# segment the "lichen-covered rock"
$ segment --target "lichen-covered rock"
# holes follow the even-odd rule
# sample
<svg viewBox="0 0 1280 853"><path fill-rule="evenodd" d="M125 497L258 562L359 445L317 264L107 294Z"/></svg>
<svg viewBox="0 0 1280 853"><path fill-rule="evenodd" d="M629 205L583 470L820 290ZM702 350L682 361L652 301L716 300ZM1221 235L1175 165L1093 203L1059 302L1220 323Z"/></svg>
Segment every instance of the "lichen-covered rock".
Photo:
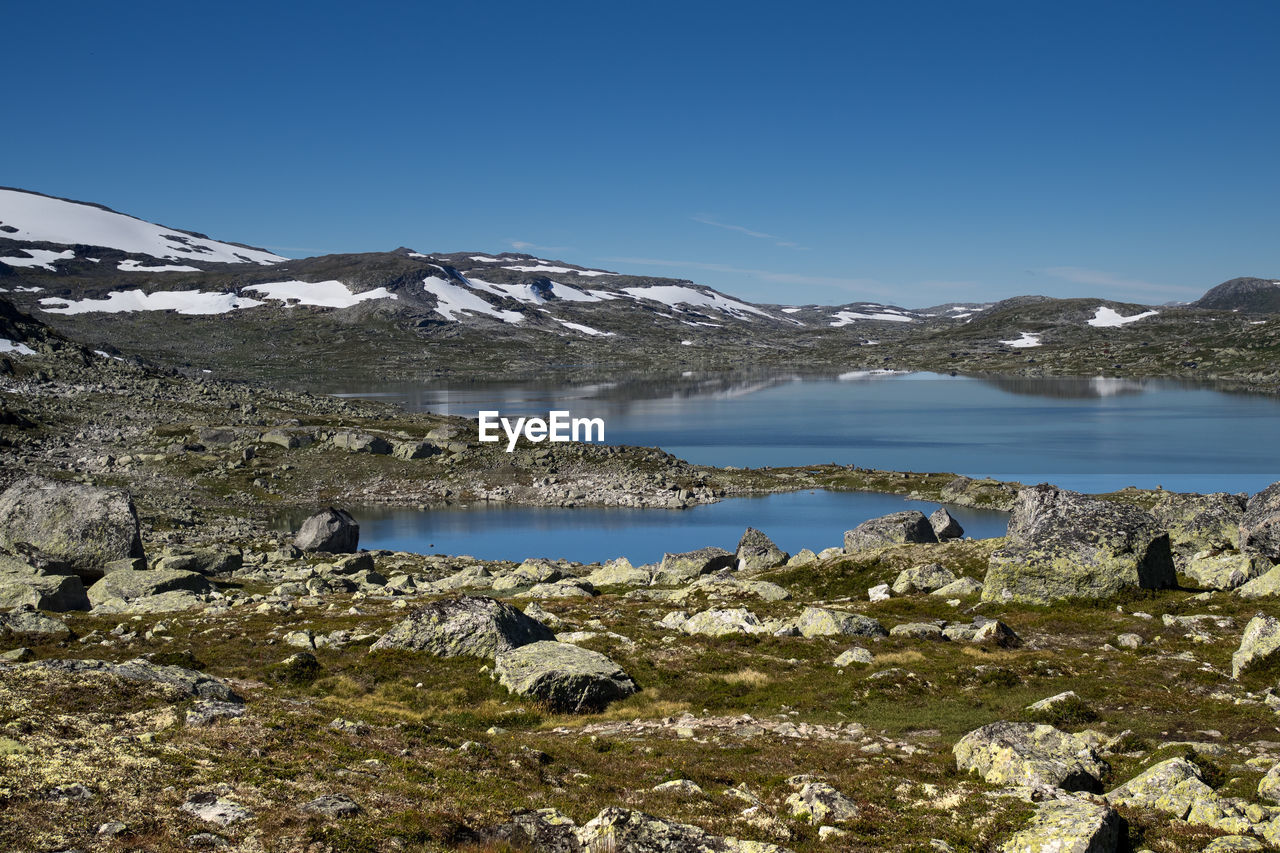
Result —
<svg viewBox="0 0 1280 853"><path fill-rule="evenodd" d="M759 633L764 630L759 619L753 613L743 608L720 610L707 610L694 614L679 627L684 633L712 636Z"/></svg>
<svg viewBox="0 0 1280 853"><path fill-rule="evenodd" d="M1234 590L1234 594L1246 599L1253 599L1280 595L1280 565L1263 574L1249 581Z"/></svg>
<svg viewBox="0 0 1280 853"><path fill-rule="evenodd" d="M309 801L301 806L302 811L327 817L338 818L352 817L361 813L362 809L352 798L344 794L325 794Z"/></svg>
<svg viewBox="0 0 1280 853"><path fill-rule="evenodd" d="M441 657L465 656L490 657L530 643L555 640L551 629L513 607L488 597L461 596L430 603L418 609L390 630L371 647L371 651L386 649L403 649L426 652Z"/></svg>
<svg viewBox="0 0 1280 853"><path fill-rule="evenodd" d="M427 458L440 454L442 450L433 443L424 441L399 441L393 443L392 455L397 459L408 460L413 460Z"/></svg>
<svg viewBox="0 0 1280 853"><path fill-rule="evenodd" d="M293 541L296 547L304 551L335 553L355 553L359 539L359 525L349 513L331 507L306 519Z"/></svg>
<svg viewBox="0 0 1280 853"><path fill-rule="evenodd" d="M1238 678L1243 671L1267 660L1280 651L1280 620L1273 617L1259 615L1250 620L1246 627L1239 647L1232 657L1232 678Z"/></svg>
<svg viewBox="0 0 1280 853"><path fill-rule="evenodd" d="M892 585L893 592L898 595L905 595L918 592L927 593L944 587L955 582L957 578L953 572L937 563L908 568L899 574Z"/></svg>
<svg viewBox="0 0 1280 853"><path fill-rule="evenodd" d="M163 665L139 658L122 663L91 659L48 659L21 665L25 668L77 675L84 674L111 676L123 680L167 686L186 696L228 702L239 702L243 701L226 683L205 673L177 666Z"/></svg>
<svg viewBox="0 0 1280 853"><path fill-rule="evenodd" d="M1021 645L1021 638L1008 626L998 620L988 619L976 625L976 630L970 642L978 644L990 644L1005 648L1012 648ZM980 617L975 617L976 624Z"/></svg>
<svg viewBox="0 0 1280 853"><path fill-rule="evenodd" d="M977 771L988 783L1037 787L1053 787L1071 791L1098 791L1108 767L1085 738L1061 731L1051 726L1001 721L984 726L964 736L953 748L958 768L963 771Z"/></svg>
<svg viewBox="0 0 1280 853"><path fill-rule="evenodd" d="M939 541L945 541L962 538L964 534L963 528L960 524L944 507L940 507L929 516L930 524L934 531L935 535Z"/></svg>
<svg viewBox="0 0 1280 853"><path fill-rule="evenodd" d="M1106 598L1132 588L1167 588L1176 584L1168 537L1152 516L1137 507L1093 498L1043 485L1021 490L1009 520L1006 546L990 555L982 600L997 601L1011 600L1044 605L1065 598Z"/></svg>
<svg viewBox="0 0 1280 853"><path fill-rule="evenodd" d="M204 594L212 591L212 586L205 576L196 572L157 569L141 571L123 570L109 573L88 589L88 598L93 605L100 605L112 599L120 599L127 602L150 596L177 591L185 591L197 594Z"/></svg>
<svg viewBox="0 0 1280 853"><path fill-rule="evenodd" d="M65 639L71 637L72 632L63 621L47 616L29 605L6 613L0 612L0 636L7 634L36 635L53 639Z"/></svg>
<svg viewBox="0 0 1280 853"><path fill-rule="evenodd" d="M560 580L563 576L559 569L549 562L542 560L526 560L508 574L499 577L492 582L492 589L496 592L510 591L523 587L530 587L544 583L550 583Z"/></svg>
<svg viewBox="0 0 1280 853"><path fill-rule="evenodd" d="M603 654L553 640L533 643L497 654L492 676L513 693L540 701L553 711L563 713L577 713L599 711L612 702L635 693L638 689L633 680L614 662Z"/></svg>
<svg viewBox="0 0 1280 853"><path fill-rule="evenodd" d="M1189 780L1202 781L1202 774L1198 767L1184 758L1179 757L1166 760L1152 766L1105 795L1112 804L1155 810L1159 801L1180 784ZM1183 817L1187 811L1184 807L1178 817Z"/></svg>
<svg viewBox="0 0 1280 853"><path fill-rule="evenodd" d="M393 449L391 443L381 437L370 434L347 431L342 431L334 434L329 440L335 446L354 453L367 453L375 455L390 455Z"/></svg>
<svg viewBox="0 0 1280 853"><path fill-rule="evenodd" d="M1164 492L1149 511L1156 520L1169 534L1172 554L1179 567L1195 553L1206 550L1224 550L1237 548L1239 544L1239 526L1246 507L1246 495L1222 493L1204 494Z"/></svg>
<svg viewBox="0 0 1280 853"><path fill-rule="evenodd" d="M15 483L0 495L0 548L41 570L52 573L74 574L91 581L102 577L107 564L119 559L144 557L136 510L128 493L122 490L28 477Z"/></svg>
<svg viewBox="0 0 1280 853"><path fill-rule="evenodd" d="M1106 805L1076 798L1050 799L1039 804L1030 825L1007 840L998 848L1001 853L1117 853L1121 839L1127 835L1127 824L1115 810Z"/></svg>
<svg viewBox="0 0 1280 853"><path fill-rule="evenodd" d="M917 622L913 623L904 623L897 625L890 629L890 636L905 637L928 640L941 641L949 639L943 633L942 626L932 623Z"/></svg>
<svg viewBox="0 0 1280 853"><path fill-rule="evenodd" d="M1200 853L1251 853L1265 849L1263 844L1257 839L1250 836L1240 835L1232 835L1215 838Z"/></svg>
<svg viewBox="0 0 1280 853"><path fill-rule="evenodd" d="M585 853L790 853L786 849L770 843L747 841L713 835L698 827L658 818L639 811L617 807L605 809L579 830L578 837Z"/></svg>
<svg viewBox="0 0 1280 853"><path fill-rule="evenodd" d="M1272 801L1280 803L1280 764L1276 764L1268 771L1260 781L1257 789L1259 796Z"/></svg>
<svg viewBox="0 0 1280 853"><path fill-rule="evenodd" d="M496 848L504 844L504 849L536 851L536 853L582 853L583 848L577 837L577 827L573 820L554 808L542 808L535 810L518 810L512 813L510 819L498 825L482 828L477 833L481 842Z"/></svg>
<svg viewBox="0 0 1280 853"><path fill-rule="evenodd" d="M1238 526L1238 547L1254 551L1264 555L1275 562L1280 562L1280 482L1272 484L1249 498Z"/></svg>
<svg viewBox="0 0 1280 853"><path fill-rule="evenodd" d="M220 798L214 791L192 793L179 809L203 821L224 827L252 818L254 813L232 800Z"/></svg>
<svg viewBox="0 0 1280 853"><path fill-rule="evenodd" d="M155 561L154 568L198 572L205 575L223 575L239 570L243 565L243 555L239 549L229 548L212 547L191 549L183 548L167 548L162 556Z"/></svg>
<svg viewBox="0 0 1280 853"><path fill-rule="evenodd" d="M715 547L708 547L689 552L664 554L658 569L654 575L654 583L664 585L689 582L704 574L727 568L734 568L736 564L735 555L721 548Z"/></svg>
<svg viewBox="0 0 1280 853"><path fill-rule="evenodd" d="M188 590L173 590L128 600L117 597L110 597L94 605L92 611L95 615L118 614L139 615L169 613L188 610L207 604L205 597Z"/></svg>
<svg viewBox="0 0 1280 853"><path fill-rule="evenodd" d="M266 431L258 439L263 442L273 444L289 450L303 448L311 445L314 441L314 437L309 431L278 428Z"/></svg>
<svg viewBox="0 0 1280 853"><path fill-rule="evenodd" d="M91 606L82 580L77 575L44 574L24 562L0 554L0 611L22 607L61 612L75 610L88 610Z"/></svg>
<svg viewBox="0 0 1280 853"><path fill-rule="evenodd" d="M853 664L868 664L872 663L874 659L872 653L865 648L854 646L841 653L833 662L833 665L840 667L846 667Z"/></svg>
<svg viewBox="0 0 1280 853"><path fill-rule="evenodd" d="M1199 586L1207 589L1222 590L1234 589L1260 576L1272 568L1271 561L1261 555L1244 552L1224 552L1201 551L1193 555L1185 561L1182 572Z"/></svg>
<svg viewBox="0 0 1280 853"><path fill-rule="evenodd" d="M786 798L786 804L790 809L792 816L815 825L848 821L856 819L860 813L856 803L826 782L805 782L800 790Z"/></svg>
<svg viewBox="0 0 1280 853"><path fill-rule="evenodd" d="M983 590L983 583L970 577L961 577L953 582L934 590L929 594L949 599L954 598L963 598L971 595L980 594Z"/></svg>
<svg viewBox="0 0 1280 853"><path fill-rule="evenodd" d="M600 568L588 575L585 579L595 587L618 586L647 586L652 578L649 569L634 567L626 557L621 557L603 564Z"/></svg>
<svg viewBox="0 0 1280 853"><path fill-rule="evenodd" d="M802 636L810 638L821 636L854 636L877 637L888 636L888 631L876 620L861 614L815 607L806 607L797 621L796 626Z"/></svg>
<svg viewBox="0 0 1280 853"><path fill-rule="evenodd" d="M936 543L938 539L927 517L919 511L909 510L867 520L853 529L844 533L844 549L847 554L863 550L910 543Z"/></svg>
<svg viewBox="0 0 1280 853"><path fill-rule="evenodd" d="M767 535L757 529L748 527L742 536L736 550L739 570L749 571L770 569L785 564L789 555L777 547Z"/></svg>

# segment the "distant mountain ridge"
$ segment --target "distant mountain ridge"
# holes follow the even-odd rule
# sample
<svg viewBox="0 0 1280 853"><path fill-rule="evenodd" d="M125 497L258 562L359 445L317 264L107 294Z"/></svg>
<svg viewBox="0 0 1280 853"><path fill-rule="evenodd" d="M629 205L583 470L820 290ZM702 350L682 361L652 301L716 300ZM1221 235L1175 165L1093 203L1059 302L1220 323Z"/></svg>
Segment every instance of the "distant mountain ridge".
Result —
<svg viewBox="0 0 1280 853"><path fill-rule="evenodd" d="M1280 313L1280 280L1273 280L1250 277L1237 277L1211 288L1200 299L1190 304L1197 308L1240 311L1251 313Z"/></svg>

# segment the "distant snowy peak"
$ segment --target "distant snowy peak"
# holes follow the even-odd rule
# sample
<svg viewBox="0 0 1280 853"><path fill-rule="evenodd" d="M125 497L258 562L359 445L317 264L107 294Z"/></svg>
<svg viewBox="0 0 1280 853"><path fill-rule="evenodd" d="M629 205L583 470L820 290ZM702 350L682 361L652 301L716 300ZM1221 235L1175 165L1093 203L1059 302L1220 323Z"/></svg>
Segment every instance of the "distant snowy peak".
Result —
<svg viewBox="0 0 1280 853"><path fill-rule="evenodd" d="M82 245L112 249L130 254L143 255L166 261L195 261L232 264L251 263L267 265L283 262L285 258L263 250L240 246L165 227L95 205L50 197L27 191L0 188L0 238L18 242L45 243L67 246ZM76 255L61 253L57 259L44 258L38 265L49 270L58 260L72 260ZM37 266L19 255L17 264L12 257L0 259L11 266ZM40 258L35 253L43 250L25 250L25 254ZM2 254L14 255L6 249Z"/></svg>

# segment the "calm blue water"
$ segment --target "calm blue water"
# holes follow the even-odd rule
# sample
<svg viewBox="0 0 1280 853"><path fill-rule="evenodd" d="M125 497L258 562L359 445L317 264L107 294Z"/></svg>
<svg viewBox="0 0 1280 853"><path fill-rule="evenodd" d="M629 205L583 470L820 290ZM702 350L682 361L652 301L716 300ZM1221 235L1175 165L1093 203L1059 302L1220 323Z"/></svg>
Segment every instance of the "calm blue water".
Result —
<svg viewBox="0 0 1280 853"><path fill-rule="evenodd" d="M1280 479L1280 400L1173 382L1093 379L978 379L927 374L873 376L857 373L839 377L687 375L578 385L540 384L431 387L407 383L339 390L353 395L398 399L414 410L473 416L493 408L508 416L544 415L551 409L568 409L574 417L603 417L608 443L658 446L694 463L748 467L841 463L877 469L955 473L1031 483L1049 482L1086 492L1110 491L1130 485L1186 491L1254 492ZM741 498L685 511L487 506L427 511L368 509L358 512L363 547L517 560L533 556L560 557L587 562L625 556L637 564L658 559L664 553L715 545L732 550L746 526L762 528L787 552L839 545L844 531L866 519L912 506L900 497L860 493L804 492L756 499ZM1003 535L1006 516L957 508L953 512L975 538Z"/></svg>
<svg viewBox="0 0 1280 853"><path fill-rule="evenodd" d="M570 410L575 417L604 417L607 442L659 447L695 463L757 467L835 462L889 470L941 471L1027 482L1050 482L1087 492L1108 491L1130 485L1188 491L1257 491L1280 478L1280 398L1229 394L1206 387L1154 380L971 378L922 374L870 377L853 374L843 379L740 378L711 375L569 386L528 384L425 387L408 385L346 390L404 401L411 409L474 416L480 409L497 409L510 416L542 414L553 408Z"/></svg>
<svg viewBox="0 0 1280 853"><path fill-rule="evenodd" d="M360 546L367 549L383 548L417 553L468 554L483 559L561 558L590 563L625 556L637 565L660 560L663 552L681 552L714 545L732 551L747 526L762 529L783 549L793 554L806 547L816 551L842 544L844 531L871 517L913 508L929 514L940 504L919 502L877 493L808 491L755 498L739 498L685 510L516 507L480 504L473 507L419 510L378 507L350 507L361 527ZM1007 514L947 505L971 537L982 538L1005 535Z"/></svg>

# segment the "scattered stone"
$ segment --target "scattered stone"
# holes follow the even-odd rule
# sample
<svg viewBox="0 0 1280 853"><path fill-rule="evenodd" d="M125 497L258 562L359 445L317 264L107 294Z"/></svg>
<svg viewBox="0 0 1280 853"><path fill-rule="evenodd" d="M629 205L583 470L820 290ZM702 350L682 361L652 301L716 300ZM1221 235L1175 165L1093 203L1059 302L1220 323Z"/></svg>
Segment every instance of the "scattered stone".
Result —
<svg viewBox="0 0 1280 853"><path fill-rule="evenodd" d="M1232 657L1232 677L1237 680L1241 673L1251 667L1270 659L1280 648L1280 620L1273 617L1259 615L1250 620L1246 627L1239 647Z"/></svg>
<svg viewBox="0 0 1280 853"><path fill-rule="evenodd" d="M140 658L121 663L90 659L47 659L21 665L26 667L70 674L92 673L115 677L123 680L157 684L176 689L186 695L199 698L231 702L244 701L226 683L205 673L183 667L158 664Z"/></svg>
<svg viewBox="0 0 1280 853"><path fill-rule="evenodd" d="M1021 638L1008 626L997 620L986 620L978 627L971 641L978 644L991 644L1004 648L1013 648L1021 645Z"/></svg>
<svg viewBox="0 0 1280 853"><path fill-rule="evenodd" d="M1066 711L1078 708L1084 705L1083 700L1073 691L1068 690L1033 703L1025 709L1033 714L1051 716L1060 714Z"/></svg>
<svg viewBox="0 0 1280 853"><path fill-rule="evenodd" d="M544 808L535 810L515 810L508 821L502 824L481 829L478 833L480 841L496 849L529 850L538 853L583 853L583 845L578 839L576 825L573 820L554 808Z"/></svg>
<svg viewBox="0 0 1280 853"><path fill-rule="evenodd" d="M304 551L336 553L354 553L357 549L359 537L359 526L352 516L343 510L336 509L331 507L306 519L296 536L294 542L295 546Z"/></svg>
<svg viewBox="0 0 1280 853"><path fill-rule="evenodd" d="M262 434L259 439L260 441L282 447L288 450L297 449L309 446L314 442L314 438L310 432L281 429L272 429Z"/></svg>
<svg viewBox="0 0 1280 853"><path fill-rule="evenodd" d="M846 531L844 535L844 553L853 553L858 551L909 543L936 543L938 539L927 517L919 511L909 510L867 520L852 530Z"/></svg>
<svg viewBox="0 0 1280 853"><path fill-rule="evenodd" d="M361 813L362 809L355 801L345 794L326 794L318 797L301 806L301 810L308 813L321 815L326 817L337 818L353 817Z"/></svg>
<svg viewBox="0 0 1280 853"><path fill-rule="evenodd" d="M737 563L739 570L746 571L764 570L783 565L788 560L788 554L777 547L767 535L757 529L748 527L740 540L736 550Z"/></svg>
<svg viewBox="0 0 1280 853"><path fill-rule="evenodd" d="M842 653L833 661L833 665L840 667L846 667L854 663L861 664L868 664L872 663L874 659L871 652L861 647L854 646Z"/></svg>
<svg viewBox="0 0 1280 853"><path fill-rule="evenodd" d="M888 631L876 620L865 615L814 607L806 607L797 621L796 626L802 636L809 638L821 636L854 636L877 637L888 636Z"/></svg>
<svg viewBox="0 0 1280 853"><path fill-rule="evenodd" d="M934 590L929 594L949 599L954 598L962 598L977 594L981 594L983 590L983 584L975 579L967 577L962 577L940 588Z"/></svg>
<svg viewBox="0 0 1280 853"><path fill-rule="evenodd" d="M928 593L945 587L955 582L957 578L954 573L937 563L910 568L900 573L892 585L893 592L897 595L906 595L919 592Z"/></svg>
<svg viewBox="0 0 1280 853"><path fill-rule="evenodd" d="M1265 849L1263 844L1255 838L1242 835L1230 835L1216 838L1203 848L1202 853L1252 853L1252 851L1260 851Z"/></svg>
<svg viewBox="0 0 1280 853"><path fill-rule="evenodd" d="M0 662L9 663L23 663L35 659L35 654L30 648L24 647L19 647L0 653Z"/></svg>
<svg viewBox="0 0 1280 853"><path fill-rule="evenodd" d="M192 793L180 807L181 810L203 821L225 827L253 817L253 813L232 800L219 798L216 793L207 791Z"/></svg>
<svg viewBox="0 0 1280 853"><path fill-rule="evenodd" d="M650 583L651 577L650 571L645 568L635 568L626 557L621 557L604 564L601 568L590 574L584 579L594 587L621 586L646 586Z"/></svg>
<svg viewBox="0 0 1280 853"><path fill-rule="evenodd" d="M21 557L26 562L43 571L60 574L75 574L83 580L93 581L103 576L106 564L119 559L144 557L136 509L128 493L122 490L28 477L13 484L0 495L0 549Z"/></svg>
<svg viewBox="0 0 1280 853"><path fill-rule="evenodd" d="M187 728L206 727L212 725L221 720L242 718L246 712L244 705L239 703L210 700L199 700L186 713L185 720Z"/></svg>
<svg viewBox="0 0 1280 853"><path fill-rule="evenodd" d="M964 534L963 527L950 514L945 507L940 507L929 516L929 521L938 540L945 541L962 538Z"/></svg>
<svg viewBox="0 0 1280 853"><path fill-rule="evenodd" d="M1118 851L1121 839L1127 835L1127 823L1109 805L1076 798L1059 798L1040 803L1030 825L1010 838L998 848L1001 853L1111 853Z"/></svg>
<svg viewBox="0 0 1280 853"><path fill-rule="evenodd" d="M907 637L915 639L942 641L947 639L939 625L932 623L905 623L894 626L888 633L892 636Z"/></svg>
<svg viewBox="0 0 1280 853"><path fill-rule="evenodd" d="M513 693L539 700L556 712L578 713L601 710L613 701L634 694L638 689L634 682L617 664L602 654L575 646L551 641L539 641L499 653L495 661L492 677Z"/></svg>
<svg viewBox="0 0 1280 853"><path fill-rule="evenodd" d="M370 434L345 431L336 433L328 440L335 446L353 453L367 453L375 455L390 455L393 449L391 444L386 439Z"/></svg>
<svg viewBox="0 0 1280 853"><path fill-rule="evenodd" d="M709 610L700 612L685 620L680 626L680 630L688 634L698 634L710 636L720 636L759 633L763 631L760 621L754 614L744 608L723 610Z"/></svg>
<svg viewBox="0 0 1280 853"><path fill-rule="evenodd" d="M95 799L95 793L80 782L52 787L47 794L47 799L68 802L84 803Z"/></svg>
<svg viewBox="0 0 1280 853"><path fill-rule="evenodd" d="M1141 635L1134 633L1125 633L1117 636L1117 645L1122 648L1129 649L1136 649L1142 646L1146 642Z"/></svg>
<svg viewBox="0 0 1280 853"><path fill-rule="evenodd" d="M654 583L662 585L676 584L691 581L704 574L727 568L733 569L736 565L735 555L723 549L715 547L707 547L695 551L680 553L666 553L654 575Z"/></svg>
<svg viewBox="0 0 1280 853"><path fill-rule="evenodd" d="M809 565L818 561L818 555L810 549L806 548L800 551L789 559L785 564L789 567L795 567Z"/></svg>
<svg viewBox="0 0 1280 853"><path fill-rule="evenodd" d="M1177 584L1167 535L1151 515L1131 505L1098 499L1045 485L1021 489L1010 518L1006 546L990 555L982 600L1046 604L1066 598L1106 598L1132 588L1166 588Z"/></svg>
<svg viewBox="0 0 1280 853"><path fill-rule="evenodd" d="M89 610L91 606L82 580L77 575L44 574L25 562L0 554L0 610L28 607L40 610L62 612L74 610Z"/></svg>
<svg viewBox="0 0 1280 853"><path fill-rule="evenodd" d="M872 603L891 599L889 584L885 583L872 587L867 590L868 594L868 599Z"/></svg>
<svg viewBox="0 0 1280 853"><path fill-rule="evenodd" d="M1257 791L1260 797L1270 800L1274 802L1280 803L1280 764L1276 764L1270 768L1259 783Z"/></svg>
<svg viewBox="0 0 1280 853"><path fill-rule="evenodd" d="M37 636L43 639L64 639L72 637L72 633L65 623L42 613L30 606L26 605L6 613L0 612L0 635L9 634L16 634Z"/></svg>
<svg viewBox="0 0 1280 853"><path fill-rule="evenodd" d="M964 736L952 749L961 771L977 771L988 783L997 784L1059 788L1069 791L1100 791L1102 778L1109 768L1085 738L1061 731L1051 726L1001 721L984 726Z"/></svg>
<svg viewBox="0 0 1280 853"><path fill-rule="evenodd" d="M89 601L96 606L113 599L119 599L125 602L171 592L184 591L196 594L206 594L212 591L212 586L205 576L196 572L154 569L143 571L124 570L112 572L96 582L88 590Z"/></svg>
<svg viewBox="0 0 1280 853"><path fill-rule="evenodd" d="M804 783L798 792L789 796L785 804L790 808L792 816L816 825L831 822L844 822L856 819L860 813L856 804L832 786L824 782L813 781Z"/></svg>
<svg viewBox="0 0 1280 853"><path fill-rule="evenodd" d="M678 779L662 783L653 787L652 791L660 793L672 793L684 796L705 796L705 792L701 787L691 780L685 779Z"/></svg>
<svg viewBox="0 0 1280 853"><path fill-rule="evenodd" d="M489 657L533 642L554 641L554 631L511 606L488 597L461 596L430 603L420 608L389 631L371 647L371 651L383 649L404 649L427 652L442 657L465 656Z"/></svg>
<svg viewBox="0 0 1280 853"><path fill-rule="evenodd" d="M610 807L605 809L578 831L579 843L588 851L627 851L631 853L790 853L785 849L769 843L739 841L733 838L715 836L698 827L656 817L634 810L618 807Z"/></svg>
<svg viewBox="0 0 1280 853"><path fill-rule="evenodd" d="M403 460L414 460L432 457L441 453L440 448L432 443L425 441L394 442L392 454L395 458Z"/></svg>
<svg viewBox="0 0 1280 853"><path fill-rule="evenodd" d="M307 651L300 651L267 668L265 674L269 679L278 683L292 685L305 685L313 683L319 676L321 672L321 667L315 655Z"/></svg>

